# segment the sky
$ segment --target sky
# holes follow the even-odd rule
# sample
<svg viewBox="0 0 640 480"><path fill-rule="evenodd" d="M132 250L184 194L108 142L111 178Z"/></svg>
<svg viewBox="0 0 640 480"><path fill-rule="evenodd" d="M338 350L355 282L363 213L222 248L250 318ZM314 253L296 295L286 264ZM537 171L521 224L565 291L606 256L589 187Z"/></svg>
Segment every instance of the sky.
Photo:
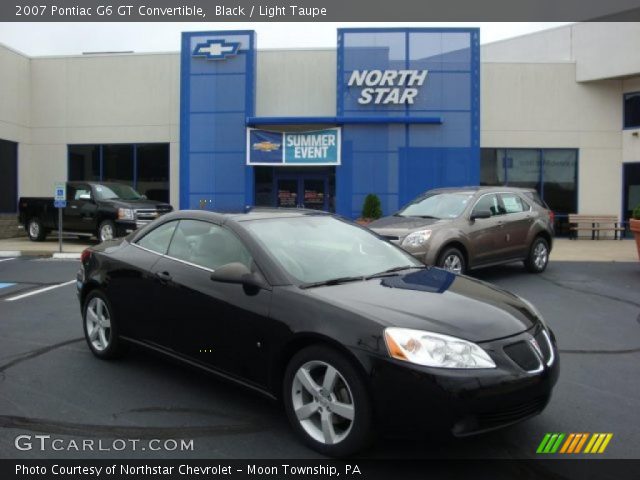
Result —
<svg viewBox="0 0 640 480"><path fill-rule="evenodd" d="M336 29L340 27L390 27L394 26L419 27L481 27L481 43L488 43L562 25L568 22L488 22L390 23L331 23L327 22L303 23L177 23L117 23L0 23L0 42L29 56L81 54L85 52L123 51L152 52L180 51L180 31L233 30L248 29L257 30L258 48L336 48Z"/></svg>

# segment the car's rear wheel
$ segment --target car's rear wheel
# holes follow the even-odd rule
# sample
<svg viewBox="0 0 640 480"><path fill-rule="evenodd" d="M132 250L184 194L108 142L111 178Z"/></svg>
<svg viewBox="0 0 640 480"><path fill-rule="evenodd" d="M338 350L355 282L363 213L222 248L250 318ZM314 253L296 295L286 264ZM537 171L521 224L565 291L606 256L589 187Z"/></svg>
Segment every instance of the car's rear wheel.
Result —
<svg viewBox="0 0 640 480"><path fill-rule="evenodd" d="M330 348L322 346L311 346L297 353L290 362L285 372L283 398L287 415L294 429L306 444L322 454L338 457L349 455L365 448L372 441L372 414L371 403L365 383L351 361L344 355Z"/></svg>
<svg viewBox="0 0 640 480"><path fill-rule="evenodd" d="M525 266L528 271L534 273L541 273L546 269L549 258L549 246L547 241L542 237L536 237L530 248L529 254L525 262Z"/></svg>
<svg viewBox="0 0 640 480"><path fill-rule="evenodd" d="M456 274L464 274L466 270L466 265L465 258L461 251L454 247L448 247L440 255L438 259L437 266Z"/></svg>
<svg viewBox="0 0 640 480"><path fill-rule="evenodd" d="M108 359L116 357L122 353L122 346L118 336L117 326L114 319L113 310L110 303L104 294L97 290L93 290L86 298L83 310L83 321L85 338L90 349L98 358Z"/></svg>
<svg viewBox="0 0 640 480"><path fill-rule="evenodd" d="M101 242L112 240L116 235L116 230L114 222L110 220L104 220L100 225L98 229L98 240Z"/></svg>
<svg viewBox="0 0 640 480"><path fill-rule="evenodd" d="M47 233L39 218L31 218L27 224L27 232L29 237L31 241L43 241L45 238Z"/></svg>

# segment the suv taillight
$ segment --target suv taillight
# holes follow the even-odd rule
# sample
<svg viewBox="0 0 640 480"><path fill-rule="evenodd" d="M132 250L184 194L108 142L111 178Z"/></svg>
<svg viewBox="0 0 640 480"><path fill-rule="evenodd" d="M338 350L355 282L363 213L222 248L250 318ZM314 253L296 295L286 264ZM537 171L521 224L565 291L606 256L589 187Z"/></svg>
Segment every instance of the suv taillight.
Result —
<svg viewBox="0 0 640 480"><path fill-rule="evenodd" d="M81 263L84 264L89 260L91 256L91 252L90 249L86 249L84 250L83 250L80 256Z"/></svg>

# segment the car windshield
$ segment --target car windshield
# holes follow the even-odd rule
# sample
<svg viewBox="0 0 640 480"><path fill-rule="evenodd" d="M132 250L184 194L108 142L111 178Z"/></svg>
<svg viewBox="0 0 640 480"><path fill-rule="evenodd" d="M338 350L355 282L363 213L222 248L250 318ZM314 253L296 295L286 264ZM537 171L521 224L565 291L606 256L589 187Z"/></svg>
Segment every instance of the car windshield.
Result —
<svg viewBox="0 0 640 480"><path fill-rule="evenodd" d="M306 216L302 217L276 218L250 221L243 224L280 265L293 277L304 284L323 282L350 277L363 277L394 269L410 268L423 266L418 260L367 230L329 216Z"/></svg>
<svg viewBox="0 0 640 480"><path fill-rule="evenodd" d="M464 211L473 195L470 193L435 193L419 197L396 214L397 216L408 217L418 217L444 219L447 218L456 218Z"/></svg>
<svg viewBox="0 0 640 480"><path fill-rule="evenodd" d="M99 200L119 199L124 200L138 200L144 198L140 194L131 187L127 185L117 184L100 184L95 186L95 191Z"/></svg>

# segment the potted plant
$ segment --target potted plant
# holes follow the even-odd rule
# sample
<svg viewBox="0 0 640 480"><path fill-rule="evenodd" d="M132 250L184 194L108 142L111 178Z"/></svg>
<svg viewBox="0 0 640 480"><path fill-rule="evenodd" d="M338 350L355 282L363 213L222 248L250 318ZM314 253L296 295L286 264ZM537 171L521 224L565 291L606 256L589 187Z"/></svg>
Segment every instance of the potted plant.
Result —
<svg viewBox="0 0 640 480"><path fill-rule="evenodd" d="M363 205L361 217L355 221L361 225L367 225L373 221L382 217L382 211L381 202L378 196L374 194L368 194L365 198Z"/></svg>
<svg viewBox="0 0 640 480"><path fill-rule="evenodd" d="M639 260L640 258L640 204L633 210L632 217L630 220L630 229L634 236L638 253Z"/></svg>

